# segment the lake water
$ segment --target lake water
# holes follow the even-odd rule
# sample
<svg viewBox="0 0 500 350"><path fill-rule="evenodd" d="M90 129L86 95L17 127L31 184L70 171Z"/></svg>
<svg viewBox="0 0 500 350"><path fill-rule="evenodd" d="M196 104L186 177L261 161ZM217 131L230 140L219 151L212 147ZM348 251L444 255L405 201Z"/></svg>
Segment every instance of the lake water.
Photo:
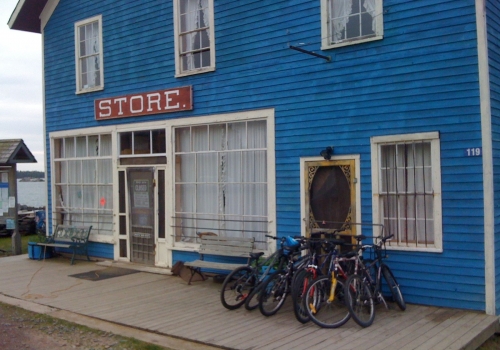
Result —
<svg viewBox="0 0 500 350"><path fill-rule="evenodd" d="M18 204L23 205L34 207L41 207L45 206L46 202L46 198L47 190L46 182L21 182L19 179L17 184L18 200Z"/></svg>

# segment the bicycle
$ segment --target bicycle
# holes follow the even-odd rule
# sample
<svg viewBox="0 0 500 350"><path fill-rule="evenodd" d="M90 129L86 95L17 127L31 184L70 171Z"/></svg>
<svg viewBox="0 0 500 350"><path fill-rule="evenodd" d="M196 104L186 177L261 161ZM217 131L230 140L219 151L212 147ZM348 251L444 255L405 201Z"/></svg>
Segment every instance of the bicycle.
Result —
<svg viewBox="0 0 500 350"><path fill-rule="evenodd" d="M388 305L382 293L382 277L384 278L389 288L395 302L403 312L406 308L406 304L397 282L391 270L382 260L386 257L385 250L385 242L394 236L390 235L386 237L371 237L381 241L374 244L361 246L361 250L372 249L374 254L374 261L366 260L364 262L360 253L357 257L358 273L349 276L345 284L345 292L347 306L352 317L361 327L368 327L373 323L375 316L375 302L383 303L387 309Z"/></svg>
<svg viewBox="0 0 500 350"><path fill-rule="evenodd" d="M291 290L291 284L294 272L305 264L307 260L300 256L301 248L305 240L300 236L301 242L291 237L287 237L285 241L282 240L279 253L287 262L286 267L277 271L270 275L268 279L261 285L259 292L259 308L262 314L266 316L271 316L277 313L284 303Z"/></svg>
<svg viewBox="0 0 500 350"><path fill-rule="evenodd" d="M344 244L344 240L330 239L311 239L307 242L309 251L308 260L301 269L298 270L294 275L292 282L292 292L293 308L294 314L297 320L302 323L306 323L310 321L310 318L305 305L305 295L312 281L321 276L326 274L327 267L330 263L335 246ZM325 252L321 255L320 251Z"/></svg>
<svg viewBox="0 0 500 350"><path fill-rule="evenodd" d="M336 240L331 244L336 244L330 249L329 264L328 271L326 275L319 277L310 284L304 294L304 307L309 317L314 323L323 328L338 328L347 322L351 317L350 313L345 304L345 293L344 282L353 268L352 263L357 260L357 251L351 251L344 253L339 252L337 241ZM342 240L340 246L345 244Z"/></svg>
<svg viewBox="0 0 500 350"><path fill-rule="evenodd" d="M221 302L224 307L230 310L235 310L245 304L245 309L252 310L258 307L258 303L252 303L255 298L256 292L256 288L267 278L269 274L275 271L277 267L281 266L279 250L260 262L261 258L265 252L259 252L250 254L251 259L249 265L237 268L228 275L223 282L220 296ZM266 235L266 237L277 240L278 238L274 236Z"/></svg>

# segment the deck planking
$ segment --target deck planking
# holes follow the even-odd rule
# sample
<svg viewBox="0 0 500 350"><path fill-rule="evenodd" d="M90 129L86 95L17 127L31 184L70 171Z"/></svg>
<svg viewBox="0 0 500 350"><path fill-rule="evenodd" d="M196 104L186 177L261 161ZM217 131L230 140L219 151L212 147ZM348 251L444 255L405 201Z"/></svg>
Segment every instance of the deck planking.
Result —
<svg viewBox="0 0 500 350"><path fill-rule="evenodd" d="M30 301L38 304L136 328L229 349L260 349L264 350L293 349L337 349L341 350L358 349L473 349L498 329L498 318L480 312L415 305L410 304L404 313L394 305L388 310L378 304L374 324L366 328L359 327L352 319L338 329L322 329L311 322L302 324L295 320L290 297L276 315L269 317L262 316L258 309L250 312L243 307L237 310L226 310L220 303L220 285L210 280L189 285L179 277L143 272L96 281L91 281L69 277L73 274L102 269L94 263L78 261L76 265L71 266L66 258L48 259L44 261L35 261L25 258L14 257L0 259L0 294Z"/></svg>

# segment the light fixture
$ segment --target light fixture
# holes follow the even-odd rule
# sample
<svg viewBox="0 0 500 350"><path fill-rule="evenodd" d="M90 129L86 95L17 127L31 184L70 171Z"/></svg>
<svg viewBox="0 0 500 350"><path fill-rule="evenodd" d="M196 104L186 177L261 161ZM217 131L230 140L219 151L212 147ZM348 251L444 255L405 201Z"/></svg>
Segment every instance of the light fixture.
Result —
<svg viewBox="0 0 500 350"><path fill-rule="evenodd" d="M328 146L323 150L320 153L321 156L326 160L330 160L333 153L333 147Z"/></svg>

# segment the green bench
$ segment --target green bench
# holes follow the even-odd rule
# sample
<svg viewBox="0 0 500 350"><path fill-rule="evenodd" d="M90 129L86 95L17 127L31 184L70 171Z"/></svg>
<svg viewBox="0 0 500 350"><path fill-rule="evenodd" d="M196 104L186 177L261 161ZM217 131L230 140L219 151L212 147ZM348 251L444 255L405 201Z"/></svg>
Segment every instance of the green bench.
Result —
<svg viewBox="0 0 500 350"><path fill-rule="evenodd" d="M42 242L36 244L45 248L40 250L40 258L45 255L46 247L55 248L63 248L72 250L71 266L74 264L75 255L86 255L88 261L90 261L87 248L89 237L92 227L92 226L79 227L73 226L57 225L52 235L47 237L44 236Z"/></svg>

